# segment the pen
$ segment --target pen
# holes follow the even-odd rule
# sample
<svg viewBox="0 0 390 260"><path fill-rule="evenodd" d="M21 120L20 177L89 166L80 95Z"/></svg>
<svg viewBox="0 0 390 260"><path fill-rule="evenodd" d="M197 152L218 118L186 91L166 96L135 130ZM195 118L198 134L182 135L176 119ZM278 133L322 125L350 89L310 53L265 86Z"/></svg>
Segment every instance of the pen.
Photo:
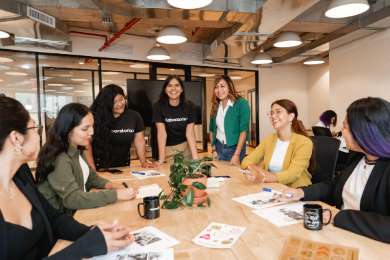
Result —
<svg viewBox="0 0 390 260"><path fill-rule="evenodd" d="M122 185L126 188L128 188L128 185L124 182L122 182Z"/></svg>
<svg viewBox="0 0 390 260"><path fill-rule="evenodd" d="M273 190L272 188L264 187L262 190L265 192L272 192L276 194L284 195L288 198L292 198L293 194L287 193L285 194L279 191Z"/></svg>
<svg viewBox="0 0 390 260"><path fill-rule="evenodd" d="M143 172L136 171L132 171L132 174L145 175L145 173Z"/></svg>

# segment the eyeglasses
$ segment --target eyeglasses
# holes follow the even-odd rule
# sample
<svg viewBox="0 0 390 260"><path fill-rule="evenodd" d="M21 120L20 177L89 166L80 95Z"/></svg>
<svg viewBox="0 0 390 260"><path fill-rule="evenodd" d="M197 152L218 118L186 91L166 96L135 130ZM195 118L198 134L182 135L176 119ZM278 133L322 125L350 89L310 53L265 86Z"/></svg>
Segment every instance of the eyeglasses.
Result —
<svg viewBox="0 0 390 260"><path fill-rule="evenodd" d="M281 115L283 112L283 110L278 110L272 111L272 110L266 113L268 114L265 114L269 117L276 115L277 116Z"/></svg>
<svg viewBox="0 0 390 260"><path fill-rule="evenodd" d="M37 129L38 136L39 135L41 135L43 130L43 126L35 126L33 127L27 127L26 130Z"/></svg>

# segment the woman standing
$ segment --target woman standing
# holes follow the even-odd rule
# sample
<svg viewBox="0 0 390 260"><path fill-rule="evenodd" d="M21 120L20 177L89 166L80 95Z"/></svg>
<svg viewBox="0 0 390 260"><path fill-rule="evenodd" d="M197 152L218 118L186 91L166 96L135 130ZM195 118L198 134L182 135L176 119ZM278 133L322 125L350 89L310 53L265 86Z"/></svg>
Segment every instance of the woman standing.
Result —
<svg viewBox="0 0 390 260"><path fill-rule="evenodd" d="M145 154L144 125L142 118L138 112L126 108L126 101L124 92L122 88L113 84L111 84L104 87L99 93L91 107L92 112L95 120L94 125L95 132L92 144L88 146L85 152L88 163L92 168L100 170L110 168L128 166L130 165L130 151L131 145L134 141L135 148L142 167L146 168L154 166L145 160Z"/></svg>
<svg viewBox="0 0 390 260"><path fill-rule="evenodd" d="M157 130L157 138L159 157L158 163L164 163L166 159L171 157L178 152L183 152L186 159L197 159L198 155L196 146L196 142L194 130L195 120L195 112L194 105L185 99L185 95L183 83L179 77L171 75L167 77L163 85L159 100L154 106L153 111L153 122L155 123Z"/></svg>
<svg viewBox="0 0 390 260"><path fill-rule="evenodd" d="M216 79L216 83L212 99L212 104L209 129L214 158L216 156L220 160L229 161L235 165L239 165L246 153L246 141L249 140L249 130L250 110L248 102L246 100L239 96L231 79L227 76L221 76Z"/></svg>
<svg viewBox="0 0 390 260"><path fill-rule="evenodd" d="M349 149L357 153L355 157L336 179L327 182L317 183L302 189L285 189L284 194L294 195L290 200L307 200L311 201L320 200L335 206L341 210L334 216L334 225L361 235L369 237L383 242L390 243L390 198L389 194L390 186L390 103L384 99L368 97L357 100L348 107L346 117L343 123L342 133Z"/></svg>
<svg viewBox="0 0 390 260"><path fill-rule="evenodd" d="M30 170L26 163L35 160L38 152L40 127L36 125L22 104L12 98L0 97L0 163L1 167L0 174L0 259L7 259L11 260L24 259L38 260L47 257L57 239L62 239L74 241L71 245L51 256L47 259L78 259L96 256L128 246L133 241L128 229L117 225L100 224L94 227L88 227L75 221L72 217L55 210L36 189Z"/></svg>
<svg viewBox="0 0 390 260"><path fill-rule="evenodd" d="M72 214L76 209L92 208L102 206L120 200L128 200L134 198L135 194L134 190L130 188L126 189L120 185L112 183L98 176L95 171L90 168L82 155L82 149L90 143L93 133L93 126L94 122L92 114L86 106L78 103L71 103L66 105L61 109L48 134L47 141L39 154L36 174L39 190L55 209ZM106 189L106 190L95 192L89 192L91 188Z"/></svg>
<svg viewBox="0 0 390 260"><path fill-rule="evenodd" d="M246 174L247 179L251 181L260 183L265 182L278 182L293 187L297 187L306 186L311 184L311 175L308 170L310 164L313 146L312 142L307 136L298 119L298 113L296 105L292 101L285 99L281 99L272 103L269 115L272 125L276 132L270 135L263 140L258 147L243 160L241 167L245 169L248 168L252 171Z"/></svg>

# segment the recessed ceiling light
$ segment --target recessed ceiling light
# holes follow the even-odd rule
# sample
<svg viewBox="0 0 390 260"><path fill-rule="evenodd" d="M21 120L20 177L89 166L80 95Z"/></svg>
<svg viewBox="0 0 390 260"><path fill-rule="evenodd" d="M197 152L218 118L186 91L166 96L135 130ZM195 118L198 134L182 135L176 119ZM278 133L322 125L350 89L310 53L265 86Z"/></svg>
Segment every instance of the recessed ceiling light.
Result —
<svg viewBox="0 0 390 260"><path fill-rule="evenodd" d="M21 65L21 68L26 69L31 69L32 67L32 65L30 64L25 64Z"/></svg>
<svg viewBox="0 0 390 260"><path fill-rule="evenodd" d="M267 54L263 52L258 53L255 57L251 62L253 64L258 65L265 64L269 64L273 62L271 57Z"/></svg>
<svg viewBox="0 0 390 260"><path fill-rule="evenodd" d="M10 58L4 57L0 57L0 62L5 63L13 62L14 60Z"/></svg>
<svg viewBox="0 0 390 260"><path fill-rule="evenodd" d="M325 11L325 16L331 18L343 18L358 15L365 12L369 10L370 6L366 0L333 0L330 4L326 12Z"/></svg>
<svg viewBox="0 0 390 260"><path fill-rule="evenodd" d="M156 39L158 41L157 42L165 44L178 44L183 43L187 41L187 38L184 33L179 27L175 26L166 26L168 27L164 27L159 33Z"/></svg>
<svg viewBox="0 0 390 260"><path fill-rule="evenodd" d="M27 76L28 74L23 72L9 71L10 72L5 72L6 75L15 76Z"/></svg>
<svg viewBox="0 0 390 260"><path fill-rule="evenodd" d="M206 73L201 73L197 75L200 77L214 77L215 75L216 74Z"/></svg>
<svg viewBox="0 0 390 260"><path fill-rule="evenodd" d="M23 106L27 109L25 110L31 111L33 107L31 106L33 105L25 105Z"/></svg>
<svg viewBox="0 0 390 260"><path fill-rule="evenodd" d="M60 83L49 83L46 85L51 86L64 86L64 84Z"/></svg>
<svg viewBox="0 0 390 260"><path fill-rule="evenodd" d="M74 87L64 86L66 87L62 87L62 90L70 90L74 89Z"/></svg>
<svg viewBox="0 0 390 260"><path fill-rule="evenodd" d="M147 56L147 59L154 60L162 61L165 60L169 60L170 58L170 56L167 50L164 48L158 45L154 46L149 52Z"/></svg>
<svg viewBox="0 0 390 260"><path fill-rule="evenodd" d="M70 80L78 82L83 82L88 81L88 79L80 78L73 78Z"/></svg>
<svg viewBox="0 0 390 260"><path fill-rule="evenodd" d="M121 72L107 71L106 72L102 72L103 75L119 75L120 73Z"/></svg>
<svg viewBox="0 0 390 260"><path fill-rule="evenodd" d="M145 63L137 63L135 64L131 64L130 67L133 68L140 69L144 69L149 68L149 64Z"/></svg>
<svg viewBox="0 0 390 260"><path fill-rule="evenodd" d="M58 91L55 93L62 94L68 94L66 92Z"/></svg>
<svg viewBox="0 0 390 260"><path fill-rule="evenodd" d="M45 92L55 92L57 90L50 89L46 89Z"/></svg>
<svg viewBox="0 0 390 260"><path fill-rule="evenodd" d="M298 46L302 44L302 40L300 38L298 34L291 32L283 32L277 39L273 45L276 47L281 48L286 48Z"/></svg>
<svg viewBox="0 0 390 260"><path fill-rule="evenodd" d="M175 71L175 69L173 68L168 69L171 71Z"/></svg>
<svg viewBox="0 0 390 260"><path fill-rule="evenodd" d="M168 4L174 7L182 9L195 9L202 8L212 3L214 1L212 0L167 0Z"/></svg>
<svg viewBox="0 0 390 260"><path fill-rule="evenodd" d="M88 91L80 90L76 90L72 92L79 93L85 93Z"/></svg>
<svg viewBox="0 0 390 260"><path fill-rule="evenodd" d="M7 38L11 37L9 36L11 35L7 32L0 30L0 39Z"/></svg>
<svg viewBox="0 0 390 260"><path fill-rule="evenodd" d="M241 80L242 78L242 76L237 75L233 75L229 77L232 79L230 80Z"/></svg>
<svg viewBox="0 0 390 260"><path fill-rule="evenodd" d="M158 80L165 80L167 78L165 77L157 77Z"/></svg>
<svg viewBox="0 0 390 260"><path fill-rule="evenodd" d="M310 58L304 61L303 63L306 65L315 65L324 64L325 62L325 60L323 58L319 57L313 57L311 58Z"/></svg>

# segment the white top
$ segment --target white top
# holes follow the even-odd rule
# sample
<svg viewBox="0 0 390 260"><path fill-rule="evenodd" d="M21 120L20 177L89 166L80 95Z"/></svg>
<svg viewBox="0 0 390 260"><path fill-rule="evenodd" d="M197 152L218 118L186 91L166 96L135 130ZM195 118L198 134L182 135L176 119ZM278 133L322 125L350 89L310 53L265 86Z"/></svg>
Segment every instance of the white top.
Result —
<svg viewBox="0 0 390 260"><path fill-rule="evenodd" d="M226 144L226 138L224 124L224 120L225 118L227 110L228 112L229 107L233 107L234 103L229 99L227 102L225 109L223 109L221 102L220 102L217 113L216 120L216 137L221 143Z"/></svg>
<svg viewBox="0 0 390 260"><path fill-rule="evenodd" d="M362 195L370 175L375 165L369 165L365 163L364 158L362 158L353 171L344 185L342 194L343 204L342 209L347 209L360 210L360 204Z"/></svg>
<svg viewBox="0 0 390 260"><path fill-rule="evenodd" d="M330 128L330 126L326 126L322 121L319 121L315 126L327 128Z"/></svg>
<svg viewBox="0 0 390 260"><path fill-rule="evenodd" d="M80 167L81 167L83 175L84 185L84 191L86 191L86 190L85 186L89 176L89 167L88 165L82 157L80 154L79 159Z"/></svg>
<svg viewBox="0 0 390 260"><path fill-rule="evenodd" d="M270 162L268 168L269 171L273 173L278 172L280 172L283 168L284 159L287 152L290 141L282 141L279 139L278 139L275 146Z"/></svg>

